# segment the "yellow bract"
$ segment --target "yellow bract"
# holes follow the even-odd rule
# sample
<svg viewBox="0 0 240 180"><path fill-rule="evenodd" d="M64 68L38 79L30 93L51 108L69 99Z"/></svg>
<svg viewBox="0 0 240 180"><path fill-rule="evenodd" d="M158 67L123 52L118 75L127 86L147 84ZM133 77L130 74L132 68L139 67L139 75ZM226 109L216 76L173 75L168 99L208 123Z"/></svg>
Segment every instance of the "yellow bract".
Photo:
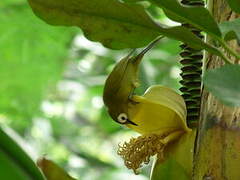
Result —
<svg viewBox="0 0 240 180"><path fill-rule="evenodd" d="M185 103L182 97L173 90L169 88L159 85L155 85L150 87L143 96L133 96L133 101L138 103L129 105L128 110L128 114L131 120L132 121L137 124L137 126L129 124L127 126L143 135L135 138L131 138L130 142L125 142L121 145L119 145L118 153L124 160L125 165L130 169L132 169L137 175L138 169L142 163L148 163L151 156L156 155L159 162L163 162L165 160L164 156L167 152L164 151L170 151L169 145L176 144L185 134L192 136L192 130L188 128L186 122L186 118L187 112ZM191 167L191 162L184 165L183 166L180 159L179 164L186 168ZM193 142L184 139L183 142L193 146ZM177 153L180 148L179 147L173 148ZM188 151L190 149L188 145L186 150Z"/></svg>
<svg viewBox="0 0 240 180"><path fill-rule="evenodd" d="M129 107L128 111L130 118L134 123L138 124L138 126L130 125L126 125L130 128L142 134L168 134L175 131L183 131L181 132L191 131L186 124L186 106L184 101L182 97L173 90L169 88L162 86L158 85L154 85L147 90L143 96L133 96L134 101L138 102L138 104L133 105Z"/></svg>

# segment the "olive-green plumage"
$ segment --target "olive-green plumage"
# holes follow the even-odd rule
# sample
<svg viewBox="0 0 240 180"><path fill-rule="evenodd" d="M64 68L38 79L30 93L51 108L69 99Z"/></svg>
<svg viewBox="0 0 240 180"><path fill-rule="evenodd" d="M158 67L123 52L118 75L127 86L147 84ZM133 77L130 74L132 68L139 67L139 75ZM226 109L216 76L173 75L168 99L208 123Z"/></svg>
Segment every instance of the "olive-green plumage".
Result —
<svg viewBox="0 0 240 180"><path fill-rule="evenodd" d="M136 124L131 121L128 117L128 107L138 102L134 102L131 98L134 92L134 90L138 85L139 84L138 79L138 73L139 65L145 53L153 47L162 37L159 37L151 43L143 50L138 55L134 56L132 56L132 55L134 51L133 51L127 56L119 61L110 74L107 79L105 83L104 92L103 97L104 103L107 107L110 115L113 119L115 121L122 124Z"/></svg>

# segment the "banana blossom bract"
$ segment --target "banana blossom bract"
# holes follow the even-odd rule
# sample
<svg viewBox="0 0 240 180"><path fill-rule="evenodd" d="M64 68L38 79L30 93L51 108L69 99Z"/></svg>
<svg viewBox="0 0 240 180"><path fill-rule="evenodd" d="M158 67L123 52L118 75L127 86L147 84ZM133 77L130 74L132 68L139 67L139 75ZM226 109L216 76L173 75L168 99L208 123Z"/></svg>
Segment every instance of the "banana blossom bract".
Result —
<svg viewBox="0 0 240 180"><path fill-rule="evenodd" d="M158 85L154 85L149 88L142 96L133 95L133 100L139 103L134 105L130 105L128 111L129 115L133 122L139 126L130 125L132 124L126 125L135 131L139 132L142 135L136 138L132 138L129 142L126 142L119 146L118 153L124 160L125 165L130 169L131 169L137 174L140 167L142 163L148 164L151 156L157 155L157 162L155 166L160 163L160 164L165 162L171 152L175 154L179 153L179 150L186 153L190 149L192 148L193 140L189 141L190 137L195 137L195 133L191 129L187 127L186 120L186 116L187 112L185 103L182 97L172 89L162 86ZM182 141L183 145L186 141L190 146L184 146L187 148L183 148L179 145L175 145L180 141ZM187 160L188 162L182 167L188 171L191 162ZM180 159L182 162L181 158L176 157L175 160ZM153 177L157 175L152 174Z"/></svg>

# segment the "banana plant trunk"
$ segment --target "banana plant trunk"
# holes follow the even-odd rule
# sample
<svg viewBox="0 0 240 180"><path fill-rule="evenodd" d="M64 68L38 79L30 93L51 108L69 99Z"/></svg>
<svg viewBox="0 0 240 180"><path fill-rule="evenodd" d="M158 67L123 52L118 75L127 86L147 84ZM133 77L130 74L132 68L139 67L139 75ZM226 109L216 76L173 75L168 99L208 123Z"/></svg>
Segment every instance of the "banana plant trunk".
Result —
<svg viewBox="0 0 240 180"><path fill-rule="evenodd" d="M225 106L220 102L210 93L206 91L203 86L201 105L201 113L197 137L195 146L193 170L193 179L196 180L233 180L240 180L240 108L233 108ZM233 12L228 6L226 0L210 0L208 7L217 21L219 22L232 20L239 17L240 15ZM205 63L205 69L211 69L219 67L223 65L223 61L217 57L212 55L207 55ZM239 52L240 52L239 44L235 41L228 42L232 48ZM240 64L240 60L232 59L232 62ZM209 40L210 44L211 40Z"/></svg>

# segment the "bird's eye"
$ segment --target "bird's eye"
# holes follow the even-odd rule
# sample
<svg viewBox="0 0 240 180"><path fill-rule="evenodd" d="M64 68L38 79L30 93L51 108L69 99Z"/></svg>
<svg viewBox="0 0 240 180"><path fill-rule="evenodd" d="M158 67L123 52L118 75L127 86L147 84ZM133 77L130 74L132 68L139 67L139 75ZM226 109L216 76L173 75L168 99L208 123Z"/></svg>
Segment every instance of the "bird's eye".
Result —
<svg viewBox="0 0 240 180"><path fill-rule="evenodd" d="M123 123L122 124L126 122L127 122L128 117L127 116L125 113L120 113L122 114L119 114L118 118L117 118L119 123Z"/></svg>

